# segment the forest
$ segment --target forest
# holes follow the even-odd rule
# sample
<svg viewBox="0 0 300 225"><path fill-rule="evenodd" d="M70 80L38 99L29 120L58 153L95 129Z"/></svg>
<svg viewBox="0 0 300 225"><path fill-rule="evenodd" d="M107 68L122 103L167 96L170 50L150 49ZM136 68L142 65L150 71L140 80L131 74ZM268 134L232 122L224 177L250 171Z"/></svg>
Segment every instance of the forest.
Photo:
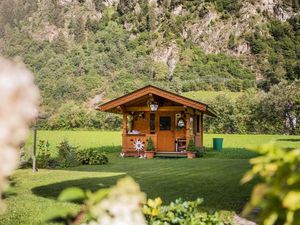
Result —
<svg viewBox="0 0 300 225"><path fill-rule="evenodd" d="M215 91L242 92L241 96L235 100L221 94L208 102L218 113L217 119L207 117L206 132L229 133L261 133L300 134L300 18L298 1L279 1L271 12L251 1L249 6L238 0L204 0L200 1L166 0L155 1L127 0L113 1L91 0L66 1L60 0L43 1L25 0L3 0L0 4L0 54L25 63L33 73L42 96L39 126L44 129L106 129L115 130L120 129L121 120L120 116L104 114L93 109L96 105L149 84L170 90L177 93L184 93L192 91ZM250 28L237 35L244 22L242 11L254 6L258 17L246 19ZM219 29L221 38L227 36L220 45L213 45L213 37L200 32L201 29ZM280 7L286 14L284 19L277 19L275 7ZM234 22L238 25L230 29L231 34L227 35L223 28ZM247 46L248 50L238 54L236 52L242 46ZM203 46L203 43L211 43L211 46Z"/></svg>

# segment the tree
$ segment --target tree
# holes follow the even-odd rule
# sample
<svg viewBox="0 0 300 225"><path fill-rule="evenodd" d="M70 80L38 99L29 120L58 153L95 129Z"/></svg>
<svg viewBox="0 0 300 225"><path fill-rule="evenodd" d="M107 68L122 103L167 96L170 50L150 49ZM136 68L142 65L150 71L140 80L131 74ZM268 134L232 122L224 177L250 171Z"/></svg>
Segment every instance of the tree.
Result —
<svg viewBox="0 0 300 225"><path fill-rule="evenodd" d="M78 41L82 41L85 35L85 23L82 17L78 19L72 19L70 22L69 26L68 26L70 30L70 34L73 34L74 36L75 41L80 42Z"/></svg>
<svg viewBox="0 0 300 225"><path fill-rule="evenodd" d="M68 50L68 44L63 33L61 32L60 31L57 37L53 42L52 45L57 53L63 53Z"/></svg>
<svg viewBox="0 0 300 225"><path fill-rule="evenodd" d="M274 129L274 132L282 133L287 132L285 133L292 134L299 133L300 129L299 125L300 123L300 81L298 80L292 83L288 83L287 81L283 81L277 85L272 87L269 93L265 94L262 98L259 105L257 118L261 120L262 123Z"/></svg>

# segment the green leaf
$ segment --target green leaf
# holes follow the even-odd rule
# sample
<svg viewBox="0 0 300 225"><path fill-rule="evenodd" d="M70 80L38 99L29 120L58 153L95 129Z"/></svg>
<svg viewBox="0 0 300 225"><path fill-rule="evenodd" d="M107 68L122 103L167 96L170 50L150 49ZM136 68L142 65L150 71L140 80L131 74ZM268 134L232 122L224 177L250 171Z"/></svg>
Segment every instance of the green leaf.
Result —
<svg viewBox="0 0 300 225"><path fill-rule="evenodd" d="M255 174L251 171L250 171L246 172L246 173L241 180L241 184L244 184L248 182L253 179L254 175Z"/></svg>
<svg viewBox="0 0 300 225"><path fill-rule="evenodd" d="M269 187L265 184L259 184L255 186L252 193L251 199L251 203L252 205L256 205L260 203L263 199L266 193L268 193L269 189Z"/></svg>
<svg viewBox="0 0 300 225"><path fill-rule="evenodd" d="M61 222L65 221L69 218L73 217L74 216L74 212L72 210L62 207L53 207L55 208L51 208L51 210L47 210L43 220L46 222Z"/></svg>
<svg viewBox="0 0 300 225"><path fill-rule="evenodd" d="M72 187L67 189L66 189L61 192L58 198L58 200L63 201L75 202L79 202L85 199L86 197L85 192L81 189L76 187Z"/></svg>
<svg viewBox="0 0 300 225"><path fill-rule="evenodd" d="M278 214L275 212L271 213L270 216L269 214L267 218L265 218L263 225L274 225L278 217Z"/></svg>
<svg viewBox="0 0 300 225"><path fill-rule="evenodd" d="M106 197L110 190L111 189L101 189L96 192L94 193L91 193L88 195L89 203L94 204L95 204L99 202L104 198Z"/></svg>
<svg viewBox="0 0 300 225"><path fill-rule="evenodd" d="M289 208L293 210L295 210L300 209L300 191L292 191L288 193L283 200L283 205L285 208Z"/></svg>

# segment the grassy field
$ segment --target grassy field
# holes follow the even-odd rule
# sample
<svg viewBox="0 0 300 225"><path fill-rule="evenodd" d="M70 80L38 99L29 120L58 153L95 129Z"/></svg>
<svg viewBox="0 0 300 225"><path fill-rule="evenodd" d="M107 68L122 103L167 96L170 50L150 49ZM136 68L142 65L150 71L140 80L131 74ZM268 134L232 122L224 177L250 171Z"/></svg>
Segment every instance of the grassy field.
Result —
<svg viewBox="0 0 300 225"><path fill-rule="evenodd" d="M38 140L48 140L50 144L50 147L55 155L55 150L58 143L65 139L69 140L71 144L78 146L81 148L97 147L106 146L121 146L121 132L117 131L38 131ZM204 134L204 145L209 148L212 147L212 139L216 137L220 137L224 138L224 142L223 147L228 149L237 148L254 148L259 145L269 142L273 142L277 146L293 148L300 147L300 136L271 135L241 135L219 134ZM33 141L33 134L31 134L26 144L26 149L31 149Z"/></svg>
<svg viewBox="0 0 300 225"><path fill-rule="evenodd" d="M192 91L188 92L182 93L183 96L196 100L206 103L215 98L216 96L220 95L224 95L234 100L243 94L243 92L238 92L220 91Z"/></svg>
<svg viewBox="0 0 300 225"><path fill-rule="evenodd" d="M30 169L17 170L13 178L14 185L6 195L7 211L5 215L0 216L0 225L19 224L43 224L43 217L47 211L56 206L66 206L75 210L79 208L77 204L63 203L55 200L60 191L71 186L77 186L87 189L94 190L115 184L118 179L127 175L132 176L140 185L143 191L151 198L160 196L166 203L180 197L187 200L193 200L199 197L204 198L204 208L208 210L221 210L239 213L249 198L253 183L241 186L239 181L243 175L250 167L247 160L254 155L243 147L247 146L251 147L273 140L277 140L274 144L286 147L298 147L300 143L300 136L260 135L219 135L205 134L205 142L207 146L211 146L212 137L224 137L224 149L221 153L209 152L202 158L192 160L184 159L161 159L147 160L131 158L120 159L117 152L108 153L110 164L102 166L83 166L66 169L54 169L50 170L42 169L37 173L32 173ZM37 134L39 139L48 140L52 147L53 153L57 143L66 138L73 144L78 145L82 148L103 146L103 150L113 145L118 149L121 142L120 132L80 131L42 131ZM27 146L31 145L31 136L28 141Z"/></svg>

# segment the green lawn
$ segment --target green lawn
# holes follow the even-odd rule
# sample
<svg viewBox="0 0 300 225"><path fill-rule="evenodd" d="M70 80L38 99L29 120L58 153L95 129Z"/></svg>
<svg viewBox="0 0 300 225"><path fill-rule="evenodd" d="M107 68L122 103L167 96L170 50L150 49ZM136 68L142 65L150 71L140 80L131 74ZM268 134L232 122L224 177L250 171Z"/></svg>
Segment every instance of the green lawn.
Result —
<svg viewBox="0 0 300 225"><path fill-rule="evenodd" d="M212 100L219 95L224 95L234 100L236 99L243 94L243 92L239 92L221 91L192 91L188 92L182 93L183 96L196 100L206 103Z"/></svg>
<svg viewBox="0 0 300 225"><path fill-rule="evenodd" d="M78 146L82 148L94 147L109 146L121 146L121 131L38 131L38 140L49 140L51 150L55 153L55 149L59 142L65 139L69 140L71 144ZM300 136L274 135L242 135L220 134L204 134L204 145L207 147L212 147L212 138L217 137L223 137L224 141L223 148L252 148L265 143L273 141L277 145L283 147L300 147ZM31 134L26 144L26 149L31 148L32 146L33 134Z"/></svg>
<svg viewBox="0 0 300 225"><path fill-rule="evenodd" d="M220 153L209 152L202 158L192 160L184 159L161 159L147 160L131 158L122 159L118 157L118 152L108 153L110 164L103 166L83 166L69 169L41 170L37 173L32 173L30 169L17 170L13 178L15 184L6 195L6 203L8 207L6 214L0 217L0 224L6 225L13 224L42 224L43 215L53 207L63 205L78 210L78 204L62 203L55 200L59 192L68 186L78 186L87 189L95 190L99 188L108 187L116 183L119 178L127 175L131 176L140 184L143 191L151 198L160 196L166 203L180 197L184 199L191 200L201 197L205 198L203 208L210 210L222 210L239 213L245 203L249 198L253 183L241 186L239 182L244 173L250 168L247 160L254 155L241 147L248 146L254 146L272 140L279 140L276 144L287 147L295 147L300 145L300 136L260 135L205 135L206 146L211 146L212 137L224 136L224 151ZM38 135L39 139L47 139L52 145L52 150L60 140L67 138L72 143L78 145L82 148L89 147L107 146L116 145L119 150L120 140L120 132L80 131L42 131ZM26 146L30 146L29 140Z"/></svg>

